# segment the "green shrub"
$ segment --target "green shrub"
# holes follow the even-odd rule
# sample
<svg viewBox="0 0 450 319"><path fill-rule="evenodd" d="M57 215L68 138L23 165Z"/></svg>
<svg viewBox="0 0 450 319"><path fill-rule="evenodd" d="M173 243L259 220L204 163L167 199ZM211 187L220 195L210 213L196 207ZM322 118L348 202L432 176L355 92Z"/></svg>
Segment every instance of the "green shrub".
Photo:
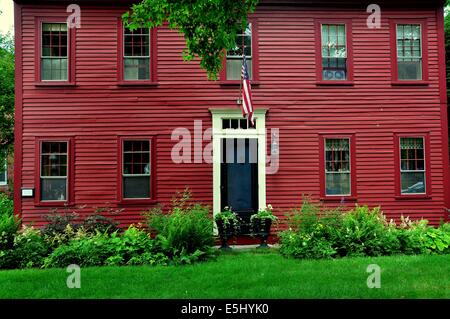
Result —
<svg viewBox="0 0 450 319"><path fill-rule="evenodd" d="M67 208L66 208L64 213L59 213L57 209L52 209L50 214L43 216L47 223L41 230L43 235L47 237L52 237L57 236L63 234L68 226L73 229L77 229L80 225L74 221L80 216L75 211L69 212Z"/></svg>
<svg viewBox="0 0 450 319"><path fill-rule="evenodd" d="M24 227L17 235L14 240L14 254L17 261L17 266L20 268L27 268L40 267L43 265L44 259L47 255L49 251L49 247L40 234L40 230L30 227Z"/></svg>
<svg viewBox="0 0 450 319"><path fill-rule="evenodd" d="M349 212L344 214L342 220L342 225L333 231L333 240L336 247L337 251L340 256L377 256L395 254L400 252L400 243L397 238L396 229L388 224L379 207L375 208L371 210L368 206L357 206Z"/></svg>
<svg viewBox="0 0 450 319"><path fill-rule="evenodd" d="M200 259L209 257L213 251L211 249L214 244L213 227L213 220L210 216L209 207L191 203L191 192L187 188L182 192L178 193L172 200L172 208L168 213L164 213L161 207L157 207L143 215L146 217L149 229L156 234L156 238L161 244L162 249L173 261L180 260L190 259L189 255L196 254Z"/></svg>
<svg viewBox="0 0 450 319"><path fill-rule="evenodd" d="M103 233L107 232L108 233L112 233L120 230L119 226L118 228L119 223L110 218L104 216L99 214L94 214L94 215L87 216L82 225L84 229L88 232L94 233L97 231L99 231Z"/></svg>
<svg viewBox="0 0 450 319"><path fill-rule="evenodd" d="M0 193L0 215L1 215L5 214L9 216L13 215L13 200L3 193Z"/></svg>
<svg viewBox="0 0 450 319"><path fill-rule="evenodd" d="M141 265L168 264L168 258L162 252L158 243L150 238L147 233L143 232L132 226L122 234L115 232L111 234L98 232L94 235L88 235L84 237L72 239L67 243L56 248L44 261L44 267L66 267L71 264L76 264L80 266L125 265Z"/></svg>
<svg viewBox="0 0 450 319"><path fill-rule="evenodd" d="M157 233L157 238L161 243L163 249L170 255L190 254L198 251L206 251L213 246L214 242L213 231L213 224L212 220L209 216L209 208L200 205L196 205L186 210L176 207L171 212L167 214L161 212L156 214L148 215L148 226Z"/></svg>
<svg viewBox="0 0 450 319"><path fill-rule="evenodd" d="M351 211L343 213L341 209L328 210L318 205L312 204L306 199L301 208L293 211L288 217L289 230L280 233L280 251L283 255L298 258L323 258L353 256L377 256L397 254L407 252L411 254L418 252L421 246L414 236L418 236L418 230L411 230L407 232L397 228L394 224L388 223L379 208L371 209L367 206L357 206Z"/></svg>
<svg viewBox="0 0 450 319"><path fill-rule="evenodd" d="M14 237L18 231L21 223L20 219L9 210L7 210L0 214L0 250L12 249L14 241Z"/></svg>

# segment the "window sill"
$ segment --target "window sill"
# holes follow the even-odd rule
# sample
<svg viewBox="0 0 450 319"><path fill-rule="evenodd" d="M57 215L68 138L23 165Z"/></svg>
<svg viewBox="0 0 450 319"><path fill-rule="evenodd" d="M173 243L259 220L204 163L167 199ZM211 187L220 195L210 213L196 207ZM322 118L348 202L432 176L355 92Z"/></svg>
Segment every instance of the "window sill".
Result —
<svg viewBox="0 0 450 319"><path fill-rule="evenodd" d="M326 81L322 80L320 81L316 81L316 85L319 86L354 86L354 82L352 81Z"/></svg>
<svg viewBox="0 0 450 319"><path fill-rule="evenodd" d="M125 199L122 199L117 202L118 205L135 205L139 206L141 205L156 204L158 200L154 199L138 199L134 200L130 199L129 200Z"/></svg>
<svg viewBox="0 0 450 319"><path fill-rule="evenodd" d="M427 81L393 81L391 82L392 86L428 86L429 84L429 82Z"/></svg>
<svg viewBox="0 0 450 319"><path fill-rule="evenodd" d="M395 196L395 199L398 200L429 200L433 198L429 195L419 194L421 195L399 195Z"/></svg>
<svg viewBox="0 0 450 319"><path fill-rule="evenodd" d="M229 86L236 87L234 86L239 86L241 85L241 81L239 80L227 80L225 81L221 81L217 82L222 86L226 86L225 87ZM260 84L260 82L258 81L250 81L252 87L255 86L259 86Z"/></svg>
<svg viewBox="0 0 450 319"><path fill-rule="evenodd" d="M328 196L326 197L321 197L320 200L326 202L337 202L341 203L350 202L355 202L357 201L357 197L353 196Z"/></svg>
<svg viewBox="0 0 450 319"><path fill-rule="evenodd" d="M61 201L50 202L46 201L38 201L40 202L35 202L35 206L38 207L46 207L50 208L57 207L71 207L75 206L75 204L71 202Z"/></svg>
<svg viewBox="0 0 450 319"><path fill-rule="evenodd" d="M36 82L33 84L37 87L75 87L77 83L73 82L57 81L53 81L51 82Z"/></svg>
<svg viewBox="0 0 450 319"><path fill-rule="evenodd" d="M134 86L141 86L145 87L158 86L159 84L158 82L146 81L118 81L117 84L117 86L121 87Z"/></svg>

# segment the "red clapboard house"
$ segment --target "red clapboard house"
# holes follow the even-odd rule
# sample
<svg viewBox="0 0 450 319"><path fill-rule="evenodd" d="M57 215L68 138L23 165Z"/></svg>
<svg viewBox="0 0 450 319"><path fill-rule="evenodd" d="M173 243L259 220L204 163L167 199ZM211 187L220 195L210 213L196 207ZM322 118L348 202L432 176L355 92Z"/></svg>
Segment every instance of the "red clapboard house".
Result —
<svg viewBox="0 0 450 319"><path fill-rule="evenodd" d="M218 81L208 81L198 62L183 62L184 39L179 33L166 27L130 31L123 28L120 17L133 2L123 1L76 1L80 8L80 26L73 28L67 22L69 1L15 0L15 29L17 62L16 80L15 208L25 222L40 226L45 222L43 216L53 208L86 206L81 212L92 213L92 207L108 206L124 210L116 218L123 225L142 221L141 212L158 204L169 204L173 195L188 186L197 201L211 205L215 214L228 205L245 217L270 203L280 217L301 204L303 195L331 206L363 204L382 207L388 218L398 218L402 215L428 219L434 224L449 217L449 169L443 11L443 0L377 1L382 11L379 29L368 22L367 4L349 0L262 0L250 18L248 27L236 40L245 43L245 53L239 48L229 51ZM247 59L252 88L256 127L248 127L239 106L241 67L244 53Z"/></svg>

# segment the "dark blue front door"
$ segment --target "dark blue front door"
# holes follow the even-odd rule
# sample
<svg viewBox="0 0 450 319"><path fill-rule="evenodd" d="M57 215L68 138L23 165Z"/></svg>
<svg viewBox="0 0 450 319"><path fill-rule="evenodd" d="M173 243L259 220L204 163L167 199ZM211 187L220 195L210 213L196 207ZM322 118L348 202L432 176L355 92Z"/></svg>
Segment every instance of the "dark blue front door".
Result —
<svg viewBox="0 0 450 319"><path fill-rule="evenodd" d="M257 139L222 139L222 146L221 183L221 208L228 206L235 212L245 221L249 221L251 215L257 211L258 207L258 184Z"/></svg>

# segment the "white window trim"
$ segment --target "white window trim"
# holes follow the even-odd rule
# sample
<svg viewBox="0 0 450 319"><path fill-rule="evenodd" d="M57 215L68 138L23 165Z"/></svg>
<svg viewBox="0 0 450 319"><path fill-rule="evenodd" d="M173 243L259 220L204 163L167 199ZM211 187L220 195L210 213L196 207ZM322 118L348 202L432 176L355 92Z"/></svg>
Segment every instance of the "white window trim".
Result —
<svg viewBox="0 0 450 319"><path fill-rule="evenodd" d="M401 153L402 149L401 146L401 142L402 138L410 138L408 137L399 137L399 160L400 162L398 163L400 170L399 179L400 177L400 194L401 196L416 195L426 195L427 193L427 170L426 172L427 164L426 144L426 140L424 136L418 136L412 138L421 138L423 141L424 163L424 169L422 170L402 170L402 165L401 167L402 160ZM424 187L425 191L420 193L404 193L402 189L402 173L423 173L424 175Z"/></svg>
<svg viewBox="0 0 450 319"><path fill-rule="evenodd" d="M351 146L352 148L351 141L352 143L351 138L338 138L328 137L330 138L325 137L324 140L324 148L323 153L324 159L325 181L325 196L328 197L333 197L352 196L352 165L352 161ZM326 143L327 139L335 139L348 140L349 144L349 166L350 170L348 171L332 172L327 171L326 164L327 163L326 158ZM346 194L327 194L327 185L326 180L327 174L349 174L350 176L349 187L350 185L350 193Z"/></svg>
<svg viewBox="0 0 450 319"><path fill-rule="evenodd" d="M67 25L67 21L57 22L51 22L41 21L40 28L40 49L39 47L40 53L40 59L39 63L41 64L40 69L40 81L45 82L68 82L69 80L70 63L69 40L69 26ZM67 79L60 80L56 79L51 79L43 80L42 77L43 69L42 65L42 61L43 59L54 58L50 56L44 56L43 53L43 25L45 24L66 24L67 26L67 42L66 46L67 50L67 56L65 57L55 57L55 59L57 58L61 59L66 58L67 60Z"/></svg>
<svg viewBox="0 0 450 319"><path fill-rule="evenodd" d="M0 186L7 186L8 184L8 178L7 167L8 169L7 163L7 159L5 159L4 170L4 171L0 173L3 174L4 174L5 180L6 181L0 181Z"/></svg>

